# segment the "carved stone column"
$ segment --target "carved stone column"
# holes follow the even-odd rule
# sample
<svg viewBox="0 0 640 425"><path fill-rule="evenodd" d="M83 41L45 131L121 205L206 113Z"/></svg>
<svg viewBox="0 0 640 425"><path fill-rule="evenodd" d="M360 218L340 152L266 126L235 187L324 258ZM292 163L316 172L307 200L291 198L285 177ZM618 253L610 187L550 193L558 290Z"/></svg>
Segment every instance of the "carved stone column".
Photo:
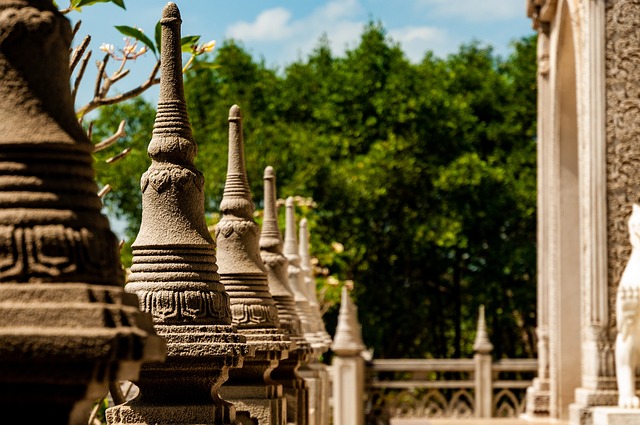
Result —
<svg viewBox="0 0 640 425"><path fill-rule="evenodd" d="M241 334L245 336L249 345L256 350L255 357L246 358L242 368L230 370L228 381L219 389L223 399L233 402L243 423L252 424L256 421L258 425L286 425L286 403L282 387L271 379L271 371L278 366L280 360L287 357L292 343L280 328L277 308L269 290L266 270L261 260L259 246L259 229L253 217L254 207L245 169L241 109L235 104L229 111L229 145L227 177L221 206L222 218L216 227L217 255L220 277L230 297L233 323Z"/></svg>
<svg viewBox="0 0 640 425"><path fill-rule="evenodd" d="M138 383L141 395L128 403L107 410L109 424L145 424L168 423L193 424L235 424L235 409L218 397L218 388L227 379L229 368L242 366L243 357L250 353L244 337L238 333L232 325L229 297L219 279L215 254L215 244L208 231L204 217L203 176L193 163L197 150L188 118L183 89L180 35L181 18L177 5L169 2L162 12L162 44L160 96L152 138L147 151L153 162L141 179L143 210L141 228L133 247L133 263L126 290L138 294L142 309L153 314L156 329L168 342L167 362L143 368Z"/></svg>
<svg viewBox="0 0 640 425"><path fill-rule="evenodd" d="M292 291L289 285L288 274L288 262L282 251L283 244L277 220L276 201L275 174L273 168L269 166L265 168L264 179L264 213L262 230L260 240L261 257L267 269L270 289L278 310L278 314L282 328L296 344L297 348L291 352L289 358L281 361L279 366L272 373L272 378L283 385L287 401L287 421L299 425L308 425L308 387L304 380L297 373L302 363L307 363L311 354L311 346L304 336L302 325L296 310Z"/></svg>
<svg viewBox="0 0 640 425"><path fill-rule="evenodd" d="M318 324L319 330L318 335L323 344L322 355L328 350L332 342L331 336L327 333L318 302L316 287L316 282L313 276L309 243L309 233L307 220L304 218L300 220L299 239L299 246L300 266L304 276L306 295L310 305L313 316L313 320ZM319 425L328 425L330 421L330 412L329 399L331 394L329 373L326 365L316 357L310 360L308 367L311 372L313 377L317 380L317 385L315 397L316 403L314 407L310 407L310 422ZM301 374L306 378L304 369ZM313 422L311 416L313 416Z"/></svg>
<svg viewBox="0 0 640 425"><path fill-rule="evenodd" d="M137 298L123 291L124 275L119 259L118 242L101 210L92 167L93 147L75 117L69 82L69 54L72 35L69 21L61 15L51 1L0 0L0 405L6 422L11 414L21 423L87 424L91 403L107 394L109 380L136 379L142 361L163 361L165 349L164 342L154 333L150 316L139 311Z"/></svg>
<svg viewBox="0 0 640 425"><path fill-rule="evenodd" d="M549 293L553 278L550 273L549 255L554 249L550 246L553 241L549 233L553 231L550 222L550 187L552 178L551 173L553 160L552 145L549 141L552 121L551 97L549 79L549 23L540 23L538 28L537 55L538 66L537 81L537 107L539 112L537 123L537 136L540 141L537 145L537 207L540 212L537 216L538 223L537 232L538 253L537 258L537 325L536 330L538 358L538 375L533 381L533 385L527 389L526 408L526 414L529 419L550 417L549 349Z"/></svg>

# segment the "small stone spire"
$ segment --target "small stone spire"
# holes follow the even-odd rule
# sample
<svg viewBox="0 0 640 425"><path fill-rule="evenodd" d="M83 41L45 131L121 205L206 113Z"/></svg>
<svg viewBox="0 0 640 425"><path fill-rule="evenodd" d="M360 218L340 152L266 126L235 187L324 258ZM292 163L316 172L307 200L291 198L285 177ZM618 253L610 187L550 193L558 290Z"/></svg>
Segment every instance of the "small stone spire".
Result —
<svg viewBox="0 0 640 425"><path fill-rule="evenodd" d="M285 216L286 226L285 231L284 252L283 252L289 263L288 272L289 284L292 290L297 312L302 324L305 335L312 345L317 349L319 342L316 335L318 328L317 324L313 318L309 302L304 291L305 280L298 253L298 243L296 233L295 205L293 197L288 197L285 202L286 212Z"/></svg>
<svg viewBox="0 0 640 425"><path fill-rule="evenodd" d="M477 330L476 337L473 348L476 353L483 354L489 354L493 350L493 346L488 337L486 329L485 312L485 308L483 304L479 308L479 317L477 325Z"/></svg>
<svg viewBox="0 0 640 425"><path fill-rule="evenodd" d="M311 262L310 249L310 236L308 228L308 223L306 218L301 218L299 225L299 254L301 262L301 268L303 272L305 284L304 284L306 295L310 305L313 316L313 320L318 323L318 328L319 336L325 345L325 351L330 347L332 340L326 329L322 316L317 296L316 286L316 282L313 275L313 270Z"/></svg>
<svg viewBox="0 0 640 425"><path fill-rule="evenodd" d="M267 269L270 289L278 310L279 317L282 328L296 344L297 348L291 352L289 358L280 362L279 366L273 371L272 376L275 381L282 384L287 398L287 422L302 425L307 425L309 417L308 387L304 380L297 374L301 364L309 362L311 347L304 335L300 319L297 313L292 291L289 284L288 275L288 262L282 251L282 241L277 219L276 204L275 174L273 168L269 166L265 168L264 181L264 214L260 245L262 259Z"/></svg>
<svg viewBox="0 0 640 425"><path fill-rule="evenodd" d="M338 356L353 356L358 355L365 350L365 346L362 340L361 327L358 321L356 310L350 297L347 288L343 286L341 296L341 304L338 319L338 323L331 348Z"/></svg>
<svg viewBox="0 0 640 425"><path fill-rule="evenodd" d="M75 117L69 82L69 52L71 41L71 25L50 0L0 0L0 262L0 406L4 417L15 416L22 423L87 423L91 403L106 394L109 380L136 379L142 362L164 360L165 342L154 333L150 316L140 312L137 298L123 291L124 276L119 257L118 242L101 210L92 164L93 146Z"/></svg>
<svg viewBox="0 0 640 425"><path fill-rule="evenodd" d="M227 177L221 207L222 217L215 230L218 248L217 253L221 280L230 296L233 325L246 337L249 345L256 349L255 357L246 358L242 368L230 370L228 381L219 390L224 399L235 404L239 417L243 415L246 422L259 418L267 425L278 425L285 415L286 405L281 386L275 384L271 377L271 371L278 366L279 360L288 356L292 343L279 327L278 312L269 288L267 273L260 256L259 243L259 228L253 217L254 209L245 168L241 109L236 104L229 110L229 143Z"/></svg>
<svg viewBox="0 0 640 425"><path fill-rule="evenodd" d="M141 178L142 200L142 221L140 231L133 245L133 263L126 290L138 294L142 310L152 313L159 334L168 340L167 364L151 365L143 369L138 384L143 395L126 404L109 409L107 413L109 424L152 423L213 423L230 424L235 422L235 409L218 398L218 388L227 378L229 368L241 366L244 356L251 354L245 338L233 328L229 298L217 272L215 244L208 231L204 216L203 174L192 163L198 150L191 131L184 97L180 35L181 17L176 4L168 3L163 10L161 22L162 38L160 95L152 138L148 148L151 165Z"/></svg>
<svg viewBox="0 0 640 425"><path fill-rule="evenodd" d="M295 307L293 292L290 287L287 272L288 262L282 251L283 246L277 218L276 202L275 173L271 166L266 166L264 173L264 210L262 230L259 243L261 251L261 258L268 271L268 279L271 293L276 303L281 326L288 334L300 337L303 335L303 328Z"/></svg>

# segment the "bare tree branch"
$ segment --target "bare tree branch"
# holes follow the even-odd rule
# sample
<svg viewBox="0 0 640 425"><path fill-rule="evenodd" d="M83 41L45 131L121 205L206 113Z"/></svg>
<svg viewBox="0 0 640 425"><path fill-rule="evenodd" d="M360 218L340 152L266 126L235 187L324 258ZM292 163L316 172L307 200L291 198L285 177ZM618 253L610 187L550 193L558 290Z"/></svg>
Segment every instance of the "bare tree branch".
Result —
<svg viewBox="0 0 640 425"><path fill-rule="evenodd" d="M126 135L125 126L127 121L122 120L119 125L118 129L113 135L102 141L98 143L94 146L94 153L105 149L111 146L118 140Z"/></svg>
<svg viewBox="0 0 640 425"><path fill-rule="evenodd" d="M72 73L80 60L81 59L91 40L91 36L87 35L77 47L73 51L70 62L70 73Z"/></svg>
<svg viewBox="0 0 640 425"><path fill-rule="evenodd" d="M78 74L75 79L73 88L72 93L72 97L75 103L75 100L78 90L89 60L93 51L89 50L82 60L82 62L80 66Z"/></svg>
<svg viewBox="0 0 640 425"><path fill-rule="evenodd" d="M98 73L96 79L94 91L94 98L99 98L101 90L103 77L104 77L106 65L110 57L111 56L107 53L102 61L97 63L98 69Z"/></svg>
<svg viewBox="0 0 640 425"><path fill-rule="evenodd" d="M130 153L132 149L133 148L129 147L125 149L120 153L106 160L105 162L110 164L119 160L120 160Z"/></svg>
<svg viewBox="0 0 640 425"><path fill-rule="evenodd" d="M116 104L135 97L141 94L150 87L160 82L160 79L155 77L158 73L160 65L159 60L154 67L148 79L139 86L124 93L109 97L105 97L106 93L101 93L99 81L96 82L96 91L94 91L94 98L87 104L78 110L77 115L81 118L93 110L102 106ZM114 78L122 78L122 72L119 72ZM104 72L104 67L102 67L102 75ZM103 79L101 75L99 79ZM113 82L109 83L109 87Z"/></svg>
<svg viewBox="0 0 640 425"><path fill-rule="evenodd" d="M98 193L99 198L101 198L101 199L112 190L112 187L108 184L106 184Z"/></svg>

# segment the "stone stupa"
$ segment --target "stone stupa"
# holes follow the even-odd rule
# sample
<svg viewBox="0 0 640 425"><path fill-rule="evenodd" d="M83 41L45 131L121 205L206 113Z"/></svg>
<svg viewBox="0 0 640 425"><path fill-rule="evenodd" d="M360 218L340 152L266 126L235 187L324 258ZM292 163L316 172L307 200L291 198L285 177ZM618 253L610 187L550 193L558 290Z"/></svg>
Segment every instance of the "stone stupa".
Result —
<svg viewBox="0 0 640 425"><path fill-rule="evenodd" d="M281 386L271 379L271 371L278 366L280 360L286 358L293 344L280 328L277 308L269 289L266 270L260 257L259 240L259 228L253 217L255 210L246 174L241 110L235 104L229 111L229 143L227 175L221 207L222 218L216 226L217 258L221 279L230 297L232 320L240 333L246 337L249 345L255 348L255 357L246 358L242 368L230 370L228 381L220 388L221 396L235 405L239 416L245 416L247 421L256 420L258 425L280 425L286 423L286 403Z"/></svg>
<svg viewBox="0 0 640 425"><path fill-rule="evenodd" d="M162 36L160 95L152 138L147 151L153 162L141 178L142 200L142 221L140 231L133 245L133 263L126 290L138 295L142 309L152 314L157 332L168 341L167 361L163 364L154 364L142 369L139 380L140 396L124 404L107 410L109 424L145 424L168 423L193 424L235 424L235 408L218 397L218 388L227 378L229 369L242 366L243 358L251 353L245 339L233 326L229 298L217 272L215 244L206 226L204 212L203 176L193 163L198 148L193 138L184 97L180 35L181 17L176 5L169 2L163 10L161 22Z"/></svg>
<svg viewBox="0 0 640 425"><path fill-rule="evenodd" d="M290 353L289 358L281 361L279 365L272 373L272 378L283 385L284 390L287 401L287 420L298 425L307 425L309 417L308 387L304 379L298 374L298 370L302 364L308 362L312 351L311 346L305 337L301 321L296 311L294 297L288 281L288 262L282 251L283 243L277 219L275 173L272 167L267 166L264 173L264 213L260 241L261 256L268 272L268 279L271 293L278 309L281 327L298 347Z"/></svg>
<svg viewBox="0 0 640 425"><path fill-rule="evenodd" d="M12 416L11 423L87 424L91 403L107 394L110 380L136 379L142 362L164 360L165 342L154 334L150 315L141 313L136 296L123 292L124 274L119 258L118 241L110 229L107 218L101 214L102 204L98 196L92 165L94 147L77 121L70 90L69 54L72 37L71 25L50 0L0 0L0 404L5 422Z"/></svg>

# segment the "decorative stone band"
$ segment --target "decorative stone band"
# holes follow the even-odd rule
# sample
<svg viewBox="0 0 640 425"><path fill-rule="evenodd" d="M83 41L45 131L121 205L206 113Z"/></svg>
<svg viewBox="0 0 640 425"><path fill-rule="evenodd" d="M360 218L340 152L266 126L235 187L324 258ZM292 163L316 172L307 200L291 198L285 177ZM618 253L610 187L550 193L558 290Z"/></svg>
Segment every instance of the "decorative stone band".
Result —
<svg viewBox="0 0 640 425"><path fill-rule="evenodd" d="M123 280L123 272L119 265L119 258L117 250L117 240L111 231L107 229L72 228L60 224L56 225L37 225L30 227L0 225L0 282L81 282L95 284L113 285Z"/></svg>
<svg viewBox="0 0 640 425"><path fill-rule="evenodd" d="M216 239L221 235L228 239L234 232L239 236L243 236L246 232L250 232L257 237L259 234L259 228L255 222L247 220L227 220L217 223L215 233Z"/></svg>
<svg viewBox="0 0 640 425"><path fill-rule="evenodd" d="M202 190L204 183L204 176L197 170L193 170L172 164L167 167L163 167L156 164L155 166L144 173L141 178L141 187L143 194L149 186L158 193L162 193L171 188L177 187L181 188L191 183L195 185L198 190Z"/></svg>
<svg viewBox="0 0 640 425"><path fill-rule="evenodd" d="M259 275L251 276L246 275L222 275L221 280L230 298L233 324L241 328L256 328L275 327L274 324L278 324L278 311L272 297L269 293L265 275Z"/></svg>
<svg viewBox="0 0 640 425"><path fill-rule="evenodd" d="M126 290L137 294L140 300L141 309L151 313L158 324L217 324L224 325L231 324L231 314L229 297L219 280L213 247L209 245L175 246L169 248L135 247L133 251L133 263Z"/></svg>

